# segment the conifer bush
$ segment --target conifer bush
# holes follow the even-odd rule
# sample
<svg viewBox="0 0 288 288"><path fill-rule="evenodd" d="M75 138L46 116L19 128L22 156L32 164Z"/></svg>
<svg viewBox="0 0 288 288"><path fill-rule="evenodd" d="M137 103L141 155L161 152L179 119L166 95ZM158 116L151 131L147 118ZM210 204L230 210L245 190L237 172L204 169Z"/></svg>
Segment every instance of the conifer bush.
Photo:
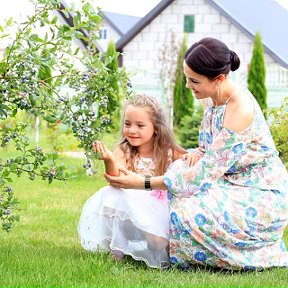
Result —
<svg viewBox="0 0 288 288"><path fill-rule="evenodd" d="M184 55L187 48L187 40L185 35L184 35L179 51L177 61L175 76L175 82L173 94L174 95L173 100L174 105L173 106L173 127L179 127L181 121L186 115L191 116L191 112L194 108L194 100L191 89L186 88L186 78L183 72L183 67Z"/></svg>
<svg viewBox="0 0 288 288"><path fill-rule="evenodd" d="M255 35L254 39L252 56L249 68L247 80L248 86L249 91L253 94L266 118L267 102L267 90L265 86L265 72L264 53L261 36L258 31Z"/></svg>

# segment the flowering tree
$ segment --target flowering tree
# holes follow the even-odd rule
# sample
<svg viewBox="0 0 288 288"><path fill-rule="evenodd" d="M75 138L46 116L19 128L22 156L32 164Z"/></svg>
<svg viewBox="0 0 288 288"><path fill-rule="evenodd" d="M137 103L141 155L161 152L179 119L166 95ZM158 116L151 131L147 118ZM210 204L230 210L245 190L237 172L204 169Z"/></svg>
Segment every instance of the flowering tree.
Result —
<svg viewBox="0 0 288 288"><path fill-rule="evenodd" d="M170 29L167 33L166 38L159 50L159 54L158 56L160 68L159 75L163 92L162 92L166 100L168 113L167 118L172 129L173 126L173 109L174 105L173 98L173 91L175 83L175 73L177 61L177 57L179 49L179 44L174 30Z"/></svg>
<svg viewBox="0 0 288 288"><path fill-rule="evenodd" d="M82 0L82 7L78 10L71 8L61 8L59 0L37 0L33 2L35 9L34 14L27 17L27 21L18 25L18 30L13 37L7 33L8 29L13 23L11 18L0 29L0 39L15 39L6 48L0 62L0 142L2 147L14 145L16 150L14 157L0 158L0 217L3 229L7 231L11 230L14 221L18 220L17 209L17 202L14 197L11 174L18 175L27 174L31 180L39 177L51 183L54 179L63 180L67 178L67 173L64 166L57 161L57 156L56 152L46 153L39 147L33 147L29 142L26 131L27 123L18 122L16 115L20 110L24 110L35 115L47 123L54 123L59 120L66 124L71 126L73 133L79 142L79 146L84 149L88 160L96 156L91 148L91 143L100 137L102 131L110 125L110 116L107 107L110 97L114 99L117 92L122 98L127 94L126 86L127 78L124 70L109 70L109 62L118 57L117 52L103 63L101 55L97 52L94 44L97 39L98 26L101 19L88 2ZM67 17L72 15L73 19L72 27L66 24L60 23L54 11L59 9ZM79 48L73 49L72 43L76 38L87 43L87 50L81 52ZM111 83L118 78L119 87L116 92ZM42 33L35 33L36 29ZM87 161L88 165L92 161Z"/></svg>

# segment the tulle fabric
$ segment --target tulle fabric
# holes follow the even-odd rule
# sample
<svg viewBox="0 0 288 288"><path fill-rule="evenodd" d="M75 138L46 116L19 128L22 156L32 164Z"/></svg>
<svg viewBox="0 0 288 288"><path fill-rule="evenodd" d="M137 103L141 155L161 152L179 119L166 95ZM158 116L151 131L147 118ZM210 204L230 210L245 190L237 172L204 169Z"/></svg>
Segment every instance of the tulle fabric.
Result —
<svg viewBox="0 0 288 288"><path fill-rule="evenodd" d="M131 256L135 259L144 261L148 266L156 268L167 267L169 262L167 248L168 244L169 216L169 212L166 191L151 191L128 189L117 189L110 186L102 188L87 200L83 208L78 226L78 234L83 248L92 252L117 250L121 251L125 254Z"/></svg>

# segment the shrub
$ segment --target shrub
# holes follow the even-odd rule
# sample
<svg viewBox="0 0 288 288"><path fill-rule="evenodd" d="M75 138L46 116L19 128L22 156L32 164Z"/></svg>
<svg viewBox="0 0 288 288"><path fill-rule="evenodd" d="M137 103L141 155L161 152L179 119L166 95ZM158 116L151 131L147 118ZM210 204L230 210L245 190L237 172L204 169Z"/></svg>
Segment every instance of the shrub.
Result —
<svg viewBox="0 0 288 288"><path fill-rule="evenodd" d="M199 129L203 113L203 107L199 105L200 106L195 106L195 107L194 111L190 110L190 114L185 115L182 119L180 123L180 126L177 133L180 141L181 146L186 149L190 148L194 148L198 147L198 137Z"/></svg>
<svg viewBox="0 0 288 288"><path fill-rule="evenodd" d="M81 148L85 150L86 156L90 159L97 156L93 151L91 145L110 124L110 115L107 109L109 100L115 93L112 83L117 78L119 83L118 96L126 96L127 78L124 70L110 70L102 60L102 55L98 53L95 44L97 39L100 17L86 0L82 1L80 10L60 8L60 0L38 0L34 2L35 7L34 14L29 16L26 21L18 25L18 30L14 36L7 33L13 22L9 18L4 27L0 26L0 39L4 39L8 43L10 38L15 39L6 47L3 57L0 62L0 119L8 123L0 126L0 143L3 148L13 144L18 155L12 157L0 158L0 219L3 229L7 231L11 230L13 222L19 219L14 211L18 208L11 184L13 181L11 175L15 174L19 177L24 173L32 180L38 177L51 183L55 179L64 180L68 177L63 165L57 162L57 154L53 151L47 154L39 147L32 147L26 130L29 123L17 121L16 115L22 110L52 124L58 121L70 127ZM73 21L73 27L59 22L54 10L60 10L67 18L72 17ZM88 50L82 51L72 45L75 39L85 42Z"/></svg>
<svg viewBox="0 0 288 288"><path fill-rule="evenodd" d="M264 54L262 42L260 34L256 32L254 39L254 43L252 57L248 73L247 81L248 83L248 88L255 98L259 104L266 118L267 100L267 90L265 86L265 71Z"/></svg>
<svg viewBox="0 0 288 288"><path fill-rule="evenodd" d="M286 168L288 165L288 135L287 131L288 123L288 97L284 99L284 100L280 107L281 108L273 108L269 110L269 119L270 130L276 146L278 151L279 151L279 155L283 162L286 163Z"/></svg>
<svg viewBox="0 0 288 288"><path fill-rule="evenodd" d="M178 127L182 119L187 115L191 115L191 111L193 111L194 107L194 100L191 89L186 88L186 78L183 71L183 65L184 55L187 48L187 40L185 36L184 36L179 50L176 68L175 75L175 84L173 94L173 127Z"/></svg>

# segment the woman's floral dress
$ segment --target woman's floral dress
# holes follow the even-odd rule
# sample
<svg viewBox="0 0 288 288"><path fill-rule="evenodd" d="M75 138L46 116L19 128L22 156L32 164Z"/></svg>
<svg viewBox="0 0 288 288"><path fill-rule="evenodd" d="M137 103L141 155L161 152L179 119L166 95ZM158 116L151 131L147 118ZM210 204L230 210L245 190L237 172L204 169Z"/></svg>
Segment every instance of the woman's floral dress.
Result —
<svg viewBox="0 0 288 288"><path fill-rule="evenodd" d="M255 99L253 98L255 114L252 124L242 132L236 133L222 126L226 105L214 107L207 101L199 133L199 147L194 151L202 156L194 166L190 167L182 160L177 160L171 164L164 176L164 182L171 194L170 205L170 263L188 268L193 264L200 263L204 265L229 269L261 269L276 266L288 266L288 255L282 238L288 219L288 179L287 172L279 157L264 117Z"/></svg>

